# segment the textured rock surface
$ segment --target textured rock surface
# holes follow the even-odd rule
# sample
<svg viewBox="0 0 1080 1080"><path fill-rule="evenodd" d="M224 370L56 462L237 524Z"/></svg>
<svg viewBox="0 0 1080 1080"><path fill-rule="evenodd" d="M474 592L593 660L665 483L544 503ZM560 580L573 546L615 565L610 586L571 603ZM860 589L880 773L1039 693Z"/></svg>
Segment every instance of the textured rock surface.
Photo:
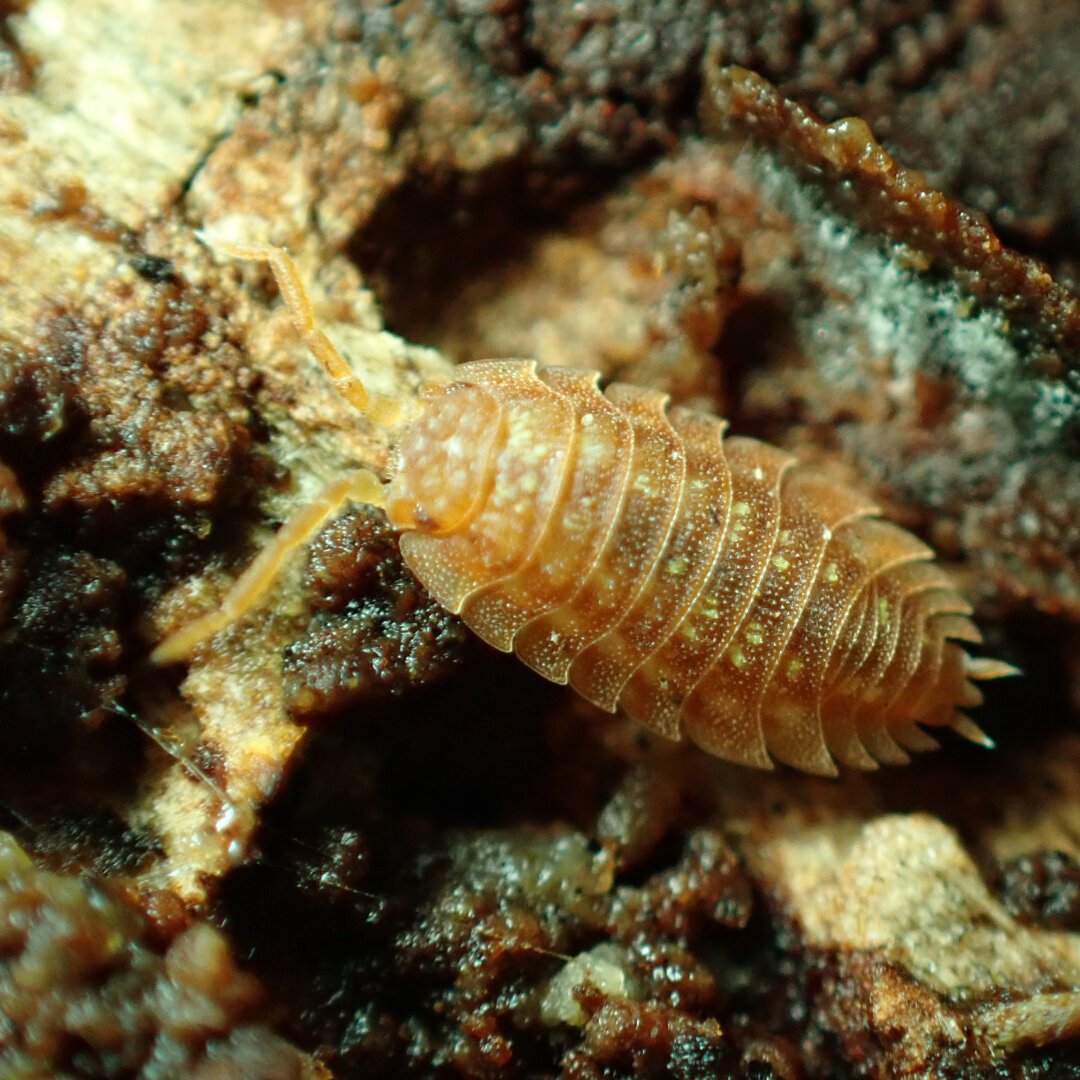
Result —
<svg viewBox="0 0 1080 1080"><path fill-rule="evenodd" d="M0 834L0 1067L6 1077L47 1075L58 1078L100 1076L162 1080L183 1075L206 1080L226 1075L298 1080L317 1075L309 1061L261 1022L267 1013L257 981L236 967L222 934L203 923L155 937L136 908L95 883L37 869L7 834Z"/></svg>
<svg viewBox="0 0 1080 1080"><path fill-rule="evenodd" d="M4 982L7 1020L38 1002L58 1003L33 1046L0 1027L14 1075L226 1075L247 1054L248 1076L289 1076L315 1059L334 1076L784 1077L1074 1075L1080 1007L1080 746L1075 645L1080 614L1076 248L1074 20L1066 3L805 5L720 3L467 1L143 4L0 1L0 814L39 868L12 852L2 933L8 974L32 958L38 996ZM996 689L983 717L1000 745L993 755L952 744L908 771L824 781L744 772L646 739L472 642L407 576L378 513L346 511L286 571L269 603L172 672L144 665L152 643L213 605L280 521L345 468L386 469L390 440L343 405L300 347L265 269L210 256L194 232L212 224L288 245L312 294L319 322L377 391L407 397L458 359L517 354L594 368L710 407L861 485L950 559L997 652L1024 665L1027 677ZM148 1047L167 986L217 1018L152 1071Z"/></svg>
<svg viewBox="0 0 1080 1080"><path fill-rule="evenodd" d="M995 225L1022 248L1053 261L1060 272L1076 282L1076 251L1080 225L1077 172L1080 156L1075 119L1080 113L1080 93L1068 57L1075 52L1079 27L1070 6L1046 0L1030 3L969 0L884 2L865 0L850 4L810 3L802 6L736 0L719 6L715 38L720 59L755 70L779 85L784 92L829 120L858 115L868 121L887 149L910 166L926 170L933 184L992 216Z"/></svg>

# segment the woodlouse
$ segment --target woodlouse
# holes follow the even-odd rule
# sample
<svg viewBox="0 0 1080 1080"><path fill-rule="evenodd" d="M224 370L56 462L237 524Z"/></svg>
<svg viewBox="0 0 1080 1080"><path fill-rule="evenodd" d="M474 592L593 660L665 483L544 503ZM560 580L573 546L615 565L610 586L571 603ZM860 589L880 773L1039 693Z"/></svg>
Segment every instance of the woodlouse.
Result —
<svg viewBox="0 0 1080 1080"><path fill-rule="evenodd" d="M975 742L990 742L960 710L982 700L972 681L1013 674L1011 665L970 656L958 642L979 642L969 607L919 539L883 519L869 499L797 462L790 454L750 438L726 437L724 420L669 404L662 393L617 382L600 391L597 374L508 359L464 364L451 384L429 387L397 442L397 470L387 485L365 469L344 477L287 523L238 581L220 608L168 637L151 656L159 664L178 659L247 612L267 592L283 559L351 499L381 506L399 531L402 558L435 598L493 646L515 655L548 679L570 685L602 709L619 710L670 739L687 737L717 756L767 769L777 759L806 771L832 776L838 762L861 769L909 761L908 752L938 745L923 728L950 727ZM232 257L269 262L298 332L348 401L380 423L400 423L401 404L372 397L318 328L295 266L286 252L269 245L215 244Z"/></svg>

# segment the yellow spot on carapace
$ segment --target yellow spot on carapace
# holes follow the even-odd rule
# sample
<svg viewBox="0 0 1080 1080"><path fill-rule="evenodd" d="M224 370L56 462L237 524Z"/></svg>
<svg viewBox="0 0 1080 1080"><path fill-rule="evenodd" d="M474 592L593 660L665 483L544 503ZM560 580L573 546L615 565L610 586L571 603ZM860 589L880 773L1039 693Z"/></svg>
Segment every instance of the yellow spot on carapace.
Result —
<svg viewBox="0 0 1080 1080"><path fill-rule="evenodd" d="M719 600L715 595L711 594L700 601L698 610L701 616L708 619L713 620L719 617L720 613L720 605Z"/></svg>
<svg viewBox="0 0 1080 1080"><path fill-rule="evenodd" d="M787 674L790 680L794 680L798 678L804 666L803 662L795 657L789 663L787 667Z"/></svg>
<svg viewBox="0 0 1080 1080"><path fill-rule="evenodd" d="M836 563L830 563L826 566L823 577L826 582L830 584L834 584L838 582L839 578L839 571Z"/></svg>
<svg viewBox="0 0 1080 1080"><path fill-rule="evenodd" d="M789 561L782 555L776 555L773 561L773 565L778 571L783 572L787 570L790 566Z"/></svg>
<svg viewBox="0 0 1080 1080"><path fill-rule="evenodd" d="M746 660L745 656L741 649L738 645L734 645L729 651L729 657L734 667L741 668L745 666Z"/></svg>
<svg viewBox="0 0 1080 1080"><path fill-rule="evenodd" d="M741 501L733 505L732 512L737 516L747 516L750 512L750 508L749 504L743 501Z"/></svg>
<svg viewBox="0 0 1080 1080"><path fill-rule="evenodd" d="M564 515L563 520L564 529L569 533L574 534L583 533L589 529L592 522L590 516L578 510L574 510Z"/></svg>

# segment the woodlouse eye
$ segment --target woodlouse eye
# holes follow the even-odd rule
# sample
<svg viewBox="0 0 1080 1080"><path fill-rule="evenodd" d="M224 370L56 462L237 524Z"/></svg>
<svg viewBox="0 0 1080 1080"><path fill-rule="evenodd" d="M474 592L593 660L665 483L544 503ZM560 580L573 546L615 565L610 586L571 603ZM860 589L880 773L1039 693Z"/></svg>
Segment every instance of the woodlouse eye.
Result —
<svg viewBox="0 0 1080 1080"><path fill-rule="evenodd" d="M432 398L418 419L407 430L399 446L399 470L391 485L387 516L397 528L433 534L446 533L463 527L479 510L483 504L491 474L489 461L497 443L502 411L498 403L480 388L468 385L454 384Z"/></svg>

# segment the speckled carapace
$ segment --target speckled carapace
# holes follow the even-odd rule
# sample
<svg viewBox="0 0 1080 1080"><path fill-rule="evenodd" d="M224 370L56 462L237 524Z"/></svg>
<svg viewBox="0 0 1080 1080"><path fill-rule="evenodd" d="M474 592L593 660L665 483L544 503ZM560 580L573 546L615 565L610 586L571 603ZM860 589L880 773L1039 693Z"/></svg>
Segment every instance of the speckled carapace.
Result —
<svg viewBox="0 0 1080 1080"><path fill-rule="evenodd" d="M972 658L958 642L979 642L968 605L919 539L886 521L867 498L799 463L792 455L753 439L726 436L722 419L669 404L659 392L617 383L600 392L596 373L505 360L462 364L453 383L430 389L397 441L397 468L388 486L364 469L344 478L282 528L215 611L168 637L152 655L157 662L176 660L247 612L267 591L285 555L308 538L350 498L383 506L400 536L402 558L440 604L460 616L481 638L608 711L619 710L670 739L688 738L717 756L766 769L777 759L807 771L834 775L837 763L860 768L909 761L907 752L938 745L924 728L948 727L977 742L989 742L961 710L982 700L972 681L1012 674L1006 663ZM269 261L300 334L349 401L381 422L399 422L399 404L372 398L317 328L294 264L280 248L217 243L227 255Z"/></svg>

